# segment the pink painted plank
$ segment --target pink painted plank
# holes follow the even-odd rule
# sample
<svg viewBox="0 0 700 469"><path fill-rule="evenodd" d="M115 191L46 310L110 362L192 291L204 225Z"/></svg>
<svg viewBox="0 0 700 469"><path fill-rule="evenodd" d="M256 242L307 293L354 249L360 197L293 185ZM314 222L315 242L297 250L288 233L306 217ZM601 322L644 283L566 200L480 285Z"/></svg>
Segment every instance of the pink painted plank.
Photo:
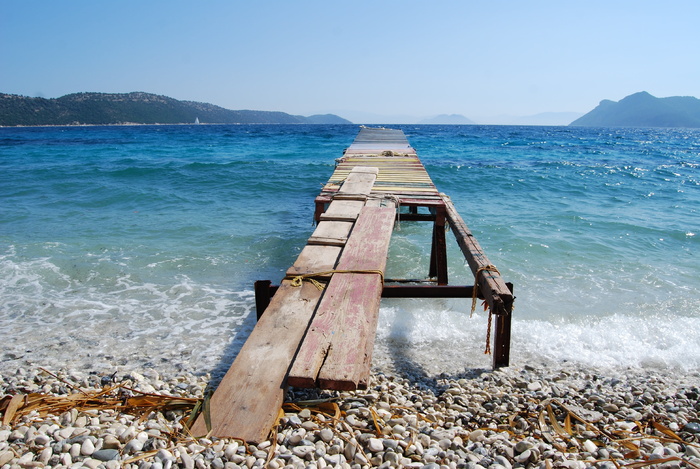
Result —
<svg viewBox="0 0 700 469"><path fill-rule="evenodd" d="M395 207L392 202L386 207L364 207L360 213L344 249L341 254L336 270L385 270L389 244L395 220Z"/></svg>
<svg viewBox="0 0 700 469"><path fill-rule="evenodd" d="M306 335L296 356L288 378L288 384L299 387L313 387L320 384L327 389L355 389L364 375L364 371L371 359L371 351L366 353L367 334L374 336L383 284L381 276L377 273L337 272L332 276ZM364 271L371 270L385 271L387 254L395 217L395 207L366 207L362 209L341 256L336 270ZM319 383L320 373L327 367L340 373L337 378L332 373L323 376L323 382Z"/></svg>
<svg viewBox="0 0 700 469"><path fill-rule="evenodd" d="M320 369L317 380L319 387L324 389L345 390L354 390L358 388L365 374L369 374L372 350L367 351L367 343L374 344L374 336L376 332L383 283L378 275L370 274L334 274L334 279L338 284L345 285L345 294L338 300L339 306L343 309L336 333L331 338L331 342L328 353Z"/></svg>

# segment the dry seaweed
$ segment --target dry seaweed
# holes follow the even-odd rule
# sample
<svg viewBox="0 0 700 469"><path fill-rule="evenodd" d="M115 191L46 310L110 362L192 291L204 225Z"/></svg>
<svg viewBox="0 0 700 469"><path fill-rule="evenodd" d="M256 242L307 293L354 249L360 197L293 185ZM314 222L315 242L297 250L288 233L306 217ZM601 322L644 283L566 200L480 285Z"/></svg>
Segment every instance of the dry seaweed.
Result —
<svg viewBox="0 0 700 469"><path fill-rule="evenodd" d="M5 396L0 402L0 411L3 415L2 425L12 425L20 419L33 413L43 418L49 415L58 415L76 408L80 412L99 410L111 410L122 413L133 415L145 419L151 412L177 410L186 412L191 411L201 399L179 397L142 392L120 384L113 386L108 386L100 390L87 391L81 390L73 394L62 396L51 395L40 393L18 394L11 396Z"/></svg>

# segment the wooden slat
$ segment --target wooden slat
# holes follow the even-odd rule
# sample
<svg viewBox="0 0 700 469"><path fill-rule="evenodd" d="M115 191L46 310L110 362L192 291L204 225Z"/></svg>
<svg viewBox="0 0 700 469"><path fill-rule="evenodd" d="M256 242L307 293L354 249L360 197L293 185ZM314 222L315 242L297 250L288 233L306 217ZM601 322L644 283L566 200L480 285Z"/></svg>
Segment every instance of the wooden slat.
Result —
<svg viewBox="0 0 700 469"><path fill-rule="evenodd" d="M292 366L288 380L290 385L301 387L311 387L321 384L317 379L326 367L334 373L333 369L340 370L337 377L323 375L322 387L329 389L356 389L362 377L369 372L372 352L366 353L367 335L374 336L383 282L380 275L372 273L335 273L328 284L326 291ZM378 270L384 273L387 254L395 217L395 206L391 204L386 207L365 207L361 212L340 258L337 269L359 271Z"/></svg>
<svg viewBox="0 0 700 469"><path fill-rule="evenodd" d="M210 400L211 434L218 437L232 437L256 444L266 440L270 430L276 419L284 398L285 376L322 293L311 284L305 282L301 287L292 287L289 280L282 283L265 312L246 341L233 364L226 374ZM204 417L200 415L190 431L194 436L202 436L208 433Z"/></svg>
<svg viewBox="0 0 700 469"><path fill-rule="evenodd" d="M286 275L289 276L301 275L318 272L322 272L332 270L335 266L342 249L340 246L320 245L306 245L301 252L294 264L287 270Z"/></svg>
<svg viewBox="0 0 700 469"><path fill-rule="evenodd" d="M343 193L337 192L334 196L333 200L359 200L363 201L367 200L367 195L363 194L359 194Z"/></svg>
<svg viewBox="0 0 700 469"><path fill-rule="evenodd" d="M338 194L351 195L369 195L375 180L379 171L377 167L359 166L353 168L347 176L340 189Z"/></svg>
<svg viewBox="0 0 700 469"><path fill-rule="evenodd" d="M350 200L338 200L332 202L326 211L320 216L321 220L332 221L352 221L356 220L361 210L364 205L364 201Z"/></svg>
<svg viewBox="0 0 700 469"><path fill-rule="evenodd" d="M307 244L314 244L340 246L344 246L347 240L353 225L353 222L337 221L321 221L309 239Z"/></svg>

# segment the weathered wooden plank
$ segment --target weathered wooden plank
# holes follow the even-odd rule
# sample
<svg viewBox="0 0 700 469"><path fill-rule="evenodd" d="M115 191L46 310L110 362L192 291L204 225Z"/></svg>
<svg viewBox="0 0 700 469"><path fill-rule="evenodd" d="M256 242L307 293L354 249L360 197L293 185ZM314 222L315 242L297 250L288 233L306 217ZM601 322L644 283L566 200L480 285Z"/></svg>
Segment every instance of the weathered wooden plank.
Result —
<svg viewBox="0 0 700 469"><path fill-rule="evenodd" d="M368 195L371 191L375 180L376 180L379 169L375 167L359 166L353 168L346 178L338 192L339 194Z"/></svg>
<svg viewBox="0 0 700 469"><path fill-rule="evenodd" d="M342 249L340 246L322 245L306 245L301 252L294 264L287 270L286 275L291 276L301 275L332 270L335 266Z"/></svg>
<svg viewBox="0 0 700 469"><path fill-rule="evenodd" d="M355 221L364 205L364 201L352 200L338 200L332 202L324 213L319 217L323 221Z"/></svg>
<svg viewBox="0 0 700 469"><path fill-rule="evenodd" d="M490 262L478 242L456 210L449 197L444 196L446 208L447 219L461 249L474 275L482 268L488 266ZM493 314L509 314L512 308L512 294L498 272L488 270L479 272L478 284Z"/></svg>
<svg viewBox="0 0 700 469"><path fill-rule="evenodd" d="M332 276L338 292L333 299L333 306L342 312L337 319L337 328L330 337L330 346L326 357L318 373L317 382L322 389L347 390L359 389L361 380L366 382L370 371L372 354L383 285L382 278L375 274L345 274L339 273Z"/></svg>
<svg viewBox="0 0 700 469"><path fill-rule="evenodd" d="M337 270L385 270L387 253L395 218L395 204L391 201L387 201L387 205L382 207L364 207L361 212L341 256L337 266Z"/></svg>
<svg viewBox="0 0 700 469"><path fill-rule="evenodd" d="M366 370L368 375L371 359L371 349L368 355L365 349L367 335L374 335L383 283L381 275L369 271L385 272L387 254L395 217L395 208L393 203L386 207L366 207L362 210L352 231L334 274L329 283L289 374L289 384L298 387L312 387L319 384L320 373L327 366L340 368L338 380L324 375L322 387L330 389L355 389Z"/></svg>
<svg viewBox="0 0 700 469"><path fill-rule="evenodd" d="M348 305L344 310L338 333L332 337L330 350L317 378L320 386L327 389L348 390L357 389L361 382L367 383L371 367L371 360L383 286L383 277L368 273L360 274L347 274L349 284L342 302ZM395 208L393 204L387 207L365 207L358 220L338 263L337 270L360 271L385 271L388 251L395 218Z"/></svg>
<svg viewBox="0 0 700 469"><path fill-rule="evenodd" d="M334 274L325 289L323 300L319 304L310 326L296 355L288 376L288 384L295 387L312 388L317 386L317 377L330 347L332 336L338 332L339 323L338 316L342 314L347 305L343 304L342 299L347 292L347 282L343 282L341 274Z"/></svg>
<svg viewBox="0 0 700 469"><path fill-rule="evenodd" d="M267 438L270 430L276 419L283 401L286 375L292 360L322 293L311 284L304 282L301 287L292 287L290 280L284 280L280 287L213 395L210 402L211 434L218 437L236 437L248 442L259 443ZM208 433L204 417L200 415L191 430L192 435L201 436Z"/></svg>
<svg viewBox="0 0 700 469"><path fill-rule="evenodd" d="M307 244L318 244L325 245L344 246L347 240L353 225L353 222L335 221L321 221L309 239Z"/></svg>

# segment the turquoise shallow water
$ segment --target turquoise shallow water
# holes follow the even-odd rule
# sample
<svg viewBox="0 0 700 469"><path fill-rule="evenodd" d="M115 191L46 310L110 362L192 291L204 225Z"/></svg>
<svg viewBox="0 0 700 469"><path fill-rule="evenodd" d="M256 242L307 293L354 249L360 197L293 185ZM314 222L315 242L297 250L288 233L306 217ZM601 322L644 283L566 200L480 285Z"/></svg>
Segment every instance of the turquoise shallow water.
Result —
<svg viewBox="0 0 700 469"><path fill-rule="evenodd" d="M154 366L164 370L216 371L230 362L254 324L252 285L258 278L278 282L312 231L313 200L359 129L355 126L199 126L0 128L0 335L3 341L1 372L28 365L84 367L94 369ZM700 213L700 131L680 129L596 129L555 127L463 126L397 126L405 131L440 191L448 193L492 261L517 290L511 361L572 361L597 365L692 369L700 366ZM470 318L468 302L453 300L383 302L375 355L377 367L405 363L433 374L489 365L483 353L487 317L481 310ZM421 277L427 272L429 225L403 222L392 240L388 276ZM472 283L457 247L448 234L451 283Z"/></svg>

